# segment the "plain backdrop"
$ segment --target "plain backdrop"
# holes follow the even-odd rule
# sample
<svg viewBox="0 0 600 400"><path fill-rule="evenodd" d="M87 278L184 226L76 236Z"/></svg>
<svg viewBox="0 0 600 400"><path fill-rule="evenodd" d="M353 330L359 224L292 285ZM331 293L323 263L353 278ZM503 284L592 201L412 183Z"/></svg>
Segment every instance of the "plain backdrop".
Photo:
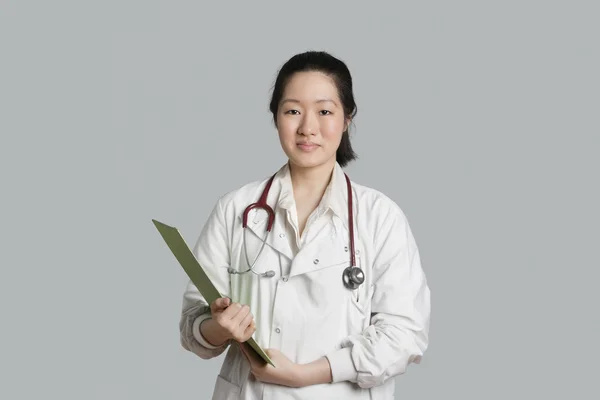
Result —
<svg viewBox="0 0 600 400"><path fill-rule="evenodd" d="M270 91L279 67L292 55L305 50L326 50L345 61L353 74L358 113L350 135L360 158L346 169L353 180L386 193L404 209L415 235L432 293L431 344L422 362L397 379L397 399L598 399L600 320L598 291L600 99L599 5L594 1L569 1L275 2L211 2L168 0L40 1L6 0L0 1L0 172L1 176L0 399L209 399L223 356L206 362L180 348L178 322L186 276L151 223L152 218L177 226L188 243L194 243L217 197L248 182L269 176L285 162L268 109Z"/></svg>

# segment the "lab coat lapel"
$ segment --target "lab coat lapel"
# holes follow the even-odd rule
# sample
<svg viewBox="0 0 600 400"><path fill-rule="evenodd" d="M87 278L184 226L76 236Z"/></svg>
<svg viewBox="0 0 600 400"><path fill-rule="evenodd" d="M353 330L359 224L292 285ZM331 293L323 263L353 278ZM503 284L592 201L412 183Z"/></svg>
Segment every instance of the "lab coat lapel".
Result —
<svg viewBox="0 0 600 400"><path fill-rule="evenodd" d="M286 162L276 174L268 195L267 201L274 209L275 214L274 223L271 232L266 231L268 219L268 213L263 209L253 209L248 214L248 222L247 227L258 239L259 246L265 241L266 245L283 255L291 260L294 256L285 232L285 225L286 219L285 210L280 207L281 200L289 196L289 189L285 191L281 189L285 181L289 181L289 167ZM243 214L240 213L239 219L241 225ZM259 248L255 249L258 254ZM263 186L267 184L266 179Z"/></svg>
<svg viewBox="0 0 600 400"><path fill-rule="evenodd" d="M331 218L309 242L305 244L294 260L291 267L291 276L309 273L323 269L343 265L350 266L350 263L348 212L348 191L346 177L344 172L340 165L336 163L330 184L327 189L325 199L319 206L323 213L330 211ZM352 213L356 216L356 210Z"/></svg>
<svg viewBox="0 0 600 400"><path fill-rule="evenodd" d="M350 255L348 245L346 238L346 230L340 219L334 216L331 222L324 225L314 239L304 246L293 261L290 272L290 277L313 272L323 269L343 265L350 265Z"/></svg>
<svg viewBox="0 0 600 400"><path fill-rule="evenodd" d="M266 228L267 228L268 217L267 213L261 210L252 210L249 215L247 228L260 240L265 240L267 246L282 254L291 260L293 257L293 253L288 240L285 236L285 225L284 216L276 211L276 214L273 226L271 232L267 234Z"/></svg>

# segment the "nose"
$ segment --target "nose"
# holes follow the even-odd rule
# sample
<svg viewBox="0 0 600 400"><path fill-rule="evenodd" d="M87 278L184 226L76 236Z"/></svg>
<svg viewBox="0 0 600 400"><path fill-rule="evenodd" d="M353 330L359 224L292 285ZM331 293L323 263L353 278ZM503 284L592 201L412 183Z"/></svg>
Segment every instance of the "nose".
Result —
<svg viewBox="0 0 600 400"><path fill-rule="evenodd" d="M307 113L303 118L298 128L298 134L303 135L315 135L315 134L317 130L317 123L314 117L309 114L311 113Z"/></svg>

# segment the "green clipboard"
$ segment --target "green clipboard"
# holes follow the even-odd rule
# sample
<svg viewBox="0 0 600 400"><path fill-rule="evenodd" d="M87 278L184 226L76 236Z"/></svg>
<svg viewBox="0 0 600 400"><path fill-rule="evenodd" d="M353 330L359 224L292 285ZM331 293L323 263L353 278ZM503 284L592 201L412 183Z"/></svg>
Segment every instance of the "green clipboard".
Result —
<svg viewBox="0 0 600 400"><path fill-rule="evenodd" d="M208 303L211 304L214 300L223 296L216 288L200 265L196 258L180 234L177 228L167 225L156 220L152 219L152 221L166 243L191 280ZM272 361L260 346L256 342L252 337L247 342L258 355L269 364L275 367Z"/></svg>

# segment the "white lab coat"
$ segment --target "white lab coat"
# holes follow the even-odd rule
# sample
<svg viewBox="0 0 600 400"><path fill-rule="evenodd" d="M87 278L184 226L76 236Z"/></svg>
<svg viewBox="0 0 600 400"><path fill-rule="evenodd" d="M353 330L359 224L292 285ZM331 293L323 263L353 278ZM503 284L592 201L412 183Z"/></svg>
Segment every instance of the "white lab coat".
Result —
<svg viewBox="0 0 600 400"><path fill-rule="evenodd" d="M230 275L226 268L231 266L239 271L249 269L244 252L242 220L244 209L259 198L267 179L248 184L221 197L207 221L193 250L195 255L220 292L234 301L250 305L257 327L254 338L262 348L276 348L296 363L307 363L326 356L332 368L333 383L293 388L259 382L249 373L250 367L237 346L229 343L217 348L208 344L199 331L199 323L210 316L209 306L190 281L184 293L180 327L182 347L205 359L215 357L228 350L214 388L213 400L238 399L393 399L395 389L394 377L403 373L411 362L419 363L428 345L430 309L430 293L420 261L419 252L405 216L397 204L378 191L352 182L353 195L356 260L365 273L365 282L354 292L343 286L342 272L349 264L349 245L347 187L342 168L337 164L323 199L308 221L301 239L298 234L294 199L288 165L286 163L277 173L267 200L276 213L274 225L255 268L256 272L275 271L274 278L260 277L254 274ZM266 212L249 212L246 240L250 262L255 259L266 232Z"/></svg>

